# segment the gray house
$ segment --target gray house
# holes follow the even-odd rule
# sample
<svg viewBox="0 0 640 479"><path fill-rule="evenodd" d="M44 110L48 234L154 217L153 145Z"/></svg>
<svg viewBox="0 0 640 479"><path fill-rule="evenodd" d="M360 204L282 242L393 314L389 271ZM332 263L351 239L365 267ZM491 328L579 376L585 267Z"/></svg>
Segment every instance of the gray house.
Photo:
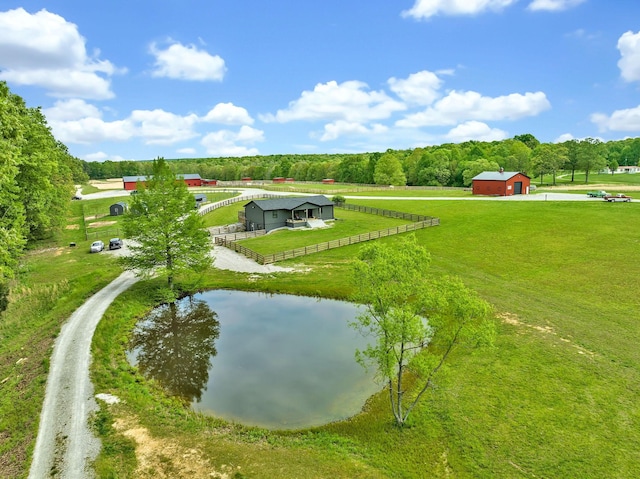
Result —
<svg viewBox="0 0 640 479"><path fill-rule="evenodd" d="M287 227L294 228L307 226L312 220L334 220L334 203L321 194L316 196L296 197L286 197L271 199L251 201L244 206L245 226L248 231L264 229L270 231L277 228Z"/></svg>
<svg viewBox="0 0 640 479"><path fill-rule="evenodd" d="M127 209L127 203L123 202L117 202L119 203L112 204L110 207L110 216L119 216L123 214Z"/></svg>

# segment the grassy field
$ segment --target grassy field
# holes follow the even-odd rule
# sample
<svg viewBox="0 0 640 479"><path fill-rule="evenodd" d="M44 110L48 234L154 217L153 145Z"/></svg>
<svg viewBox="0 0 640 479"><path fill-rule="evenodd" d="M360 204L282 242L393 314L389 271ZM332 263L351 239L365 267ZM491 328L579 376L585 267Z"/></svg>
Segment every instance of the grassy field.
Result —
<svg viewBox="0 0 640 479"><path fill-rule="evenodd" d="M155 470L144 477L178 477L176 471L203 461L212 469L236 478L305 477L417 478L434 477L479 478L631 478L640 476L640 328L637 323L640 306L640 261L636 261L640 229L640 207L636 204L608 204L604 202L534 202L359 200L358 204L439 217L442 225L415 233L431 253L433 274L457 275L496 307L499 336L493 349L458 351L403 431L393 427L385 393L370 398L362 413L346 421L304 431L276 432L234 425L187 411L174 399L164 397L156 384L145 381L127 364L124 352L131 327L154 303L155 281L140 283L117 299L100 324L95 338L93 375L97 392L112 392L124 402L102 410L95 423L103 438L103 452L96 466L100 477L135 477L134 442L120 432L145 427L156 442ZM88 243L79 248L58 248L31 254L26 261L17 303L2 317L0 378L10 378L1 384L0 431L12 431L8 439L0 432L0 476L9 470L24 477L43 393L48 349L62 320L84 297L118 274L107 255L87 255ZM348 297L354 285L349 263L361 246L354 245L284 262L282 266L299 266L299 272L257 276L214 270L201 279L203 288L244 289L340 298ZM206 215L212 224L222 224L235 217L237 204ZM61 241L67 244L74 232L66 232ZM63 281L51 282L51 270ZM11 412L19 400L20 411Z"/></svg>
<svg viewBox="0 0 640 479"><path fill-rule="evenodd" d="M29 252L24 259L15 284L11 292L9 308L0 317L0 477L7 478L26 477L31 452L34 445L52 346L62 324L90 295L104 287L121 272L108 254L89 254L90 240L85 240L82 228L81 202L73 202L70 206L69 215L73 228L63 230L57 237L40 245L38 249Z"/></svg>
<svg viewBox="0 0 640 479"><path fill-rule="evenodd" d="M238 241L238 243L260 254L265 255L331 241L374 231L391 228L409 223L408 220L392 218L336 208L335 214L336 220L329 223L330 227L311 230L305 229L281 230L272 232L265 236Z"/></svg>

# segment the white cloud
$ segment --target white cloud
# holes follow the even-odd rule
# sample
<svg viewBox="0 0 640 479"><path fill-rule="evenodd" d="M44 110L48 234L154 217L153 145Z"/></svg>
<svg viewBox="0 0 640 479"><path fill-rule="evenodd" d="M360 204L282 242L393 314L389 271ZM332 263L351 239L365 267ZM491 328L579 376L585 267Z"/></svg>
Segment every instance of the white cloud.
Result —
<svg viewBox="0 0 640 479"><path fill-rule="evenodd" d="M50 123L54 136L63 143L88 144L98 143L104 141L116 141L120 142L129 140L136 135L133 130L133 126L128 120L121 120L110 122L106 122L99 118L88 117L80 119L58 122L53 121Z"/></svg>
<svg viewBox="0 0 640 479"><path fill-rule="evenodd" d="M321 141L328 141L336 139L343 136L362 136L377 135L385 132L389 129L385 126L380 124L375 124L370 128L358 122L349 122L341 120L325 125L324 132L320 138Z"/></svg>
<svg viewBox="0 0 640 479"><path fill-rule="evenodd" d="M471 91L461 92L453 91L424 111L409 115L395 123L397 126L412 128L426 126L434 126L453 125L461 121L472 120L514 120L529 116L534 116L550 108L550 104L543 92L528 93L522 94L517 93L496 97L489 97L483 96L479 93Z"/></svg>
<svg viewBox="0 0 640 479"><path fill-rule="evenodd" d="M554 143L563 143L574 139L574 137L573 135L569 133L565 133L556 138L553 142Z"/></svg>
<svg viewBox="0 0 640 479"><path fill-rule="evenodd" d="M633 32L627 31L619 38L617 46L621 55L618 65L620 69L622 78L628 82L640 80L640 32L634 34Z"/></svg>
<svg viewBox="0 0 640 479"><path fill-rule="evenodd" d="M186 147L188 148L181 148L177 150L176 151L181 154L183 154L192 155L196 153L196 149L194 148Z"/></svg>
<svg viewBox="0 0 640 479"><path fill-rule="evenodd" d="M584 2L586 0L533 0L527 8L533 11L560 11L568 9L576 6Z"/></svg>
<svg viewBox="0 0 640 479"><path fill-rule="evenodd" d="M317 84L313 91L304 91L299 99L291 102L287 109L280 110L275 114L262 115L261 119L266 122L278 122L283 123L298 120L343 120L349 122L361 122L387 118L395 111L403 110L407 107L402 103L392 99L386 93L379 91L368 91L368 84L358 81L349 81L339 84L335 81L331 81L324 84Z"/></svg>
<svg viewBox="0 0 640 479"><path fill-rule="evenodd" d="M225 62L220 56L212 55L205 51L199 49L193 45L186 46L179 43L173 43L164 50L157 47L155 43L150 44L150 51L156 58L155 65L156 69L152 72L152 76L193 81L222 81L226 72Z"/></svg>
<svg viewBox="0 0 640 479"><path fill-rule="evenodd" d="M410 104L421 105L429 105L435 101L440 95L439 91L443 82L435 73L426 70L409 75L407 79L397 79L393 77L387 80L391 90L398 95L401 99Z"/></svg>
<svg viewBox="0 0 640 479"><path fill-rule="evenodd" d="M438 14L447 15L474 15L482 13L489 10L494 11L499 11L509 6L518 0L416 0L414 6L410 9L402 12L403 17L411 17L418 20L427 19Z"/></svg>
<svg viewBox="0 0 640 479"><path fill-rule="evenodd" d="M83 119L88 117L95 118L102 118L102 112L94 105L87 103L83 100L79 99L69 99L71 100L56 101L53 107L43 109L43 113L49 123L54 122L60 122Z"/></svg>
<svg viewBox="0 0 640 479"><path fill-rule="evenodd" d="M185 116L178 115L159 109L153 110L134 110L130 115L129 120L137 129L137 136L143 137L145 144L167 145L193 138L198 134L192 129L199 118L193 114Z"/></svg>
<svg viewBox="0 0 640 479"><path fill-rule="evenodd" d="M109 154L108 156L105 152L100 151L100 152L91 153L84 156L84 160L91 162L100 162L105 160L109 158Z"/></svg>
<svg viewBox="0 0 640 479"><path fill-rule="evenodd" d="M254 123L254 121L245 108L236 106L231 103L219 103L204 116L200 121L232 125L250 125Z"/></svg>
<svg viewBox="0 0 640 479"><path fill-rule="evenodd" d="M601 132L609 130L612 131L629 131L640 132L640 104L638 107L614 111L610 116L600 113L592 114L590 118L593 123L596 124Z"/></svg>
<svg viewBox="0 0 640 479"><path fill-rule="evenodd" d="M109 76L126 71L116 69L111 62L88 57L85 46L85 40L79 33L76 25L67 21L62 17L44 9L32 15L21 8L0 13L0 79L16 84L38 86L47 89L50 95L56 97L69 97L93 99L107 99L115 96L110 88Z"/></svg>
<svg viewBox="0 0 640 479"><path fill-rule="evenodd" d="M251 145L256 142L264 141L264 132L260 130L244 125L236 132L229 130L221 130L207 134L200 143L206 148L208 154L213 156L230 157L250 156L259 154L258 149L246 145Z"/></svg>
<svg viewBox="0 0 640 479"><path fill-rule="evenodd" d="M475 121L469 121L452 128L445 136L445 138L450 141L456 143L473 140L480 141L497 141L505 139L509 137L508 133L502 130L494 128L490 128L486 123Z"/></svg>

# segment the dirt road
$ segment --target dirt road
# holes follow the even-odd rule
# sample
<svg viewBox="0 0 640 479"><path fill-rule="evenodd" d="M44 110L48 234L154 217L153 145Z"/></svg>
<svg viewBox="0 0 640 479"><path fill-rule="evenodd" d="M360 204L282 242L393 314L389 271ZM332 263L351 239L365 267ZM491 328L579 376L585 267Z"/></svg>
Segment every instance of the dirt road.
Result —
<svg viewBox="0 0 640 479"><path fill-rule="evenodd" d="M70 479L85 479L94 476L90 465L99 452L100 442L89 429L88 422L89 414L97 408L89 375L90 349L93 334L97 324L112 301L138 280L132 273L126 272L86 301L69 319L63 326L54 346L36 443L29 478L36 479L51 477Z"/></svg>

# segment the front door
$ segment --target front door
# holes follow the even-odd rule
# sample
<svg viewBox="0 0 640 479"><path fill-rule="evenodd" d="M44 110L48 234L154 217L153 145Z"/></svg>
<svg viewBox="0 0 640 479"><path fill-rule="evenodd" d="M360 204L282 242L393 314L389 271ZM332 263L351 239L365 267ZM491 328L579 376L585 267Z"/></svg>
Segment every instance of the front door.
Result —
<svg viewBox="0 0 640 479"><path fill-rule="evenodd" d="M522 182L515 182L514 185L514 194L518 195L521 194L522 194Z"/></svg>

